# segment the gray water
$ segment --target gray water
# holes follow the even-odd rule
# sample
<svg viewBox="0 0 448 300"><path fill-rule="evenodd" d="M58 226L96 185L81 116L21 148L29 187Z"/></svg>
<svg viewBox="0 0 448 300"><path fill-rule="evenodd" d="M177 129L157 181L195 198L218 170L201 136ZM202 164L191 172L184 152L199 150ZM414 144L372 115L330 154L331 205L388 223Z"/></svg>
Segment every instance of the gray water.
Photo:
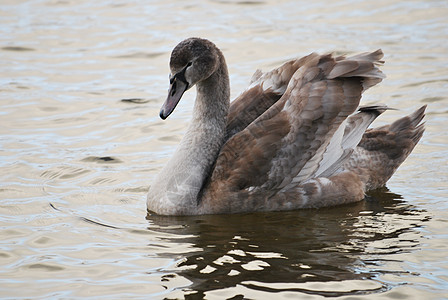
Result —
<svg viewBox="0 0 448 300"><path fill-rule="evenodd" d="M447 202L448 46L448 3L444 1L136 1L1 0L0 8L0 297L6 299L63 299L84 298L107 299L158 299L162 298L253 299L273 298L314 299L337 297L343 299L448 299L448 206ZM159 120L158 111L167 94L169 53L177 43L188 36L199 36L211 39L223 50L229 66L233 98L244 89L256 68L267 70L291 58L303 56L313 51L347 53L384 49L386 63L382 69L388 77L378 86L367 92L362 103L385 103L399 110L386 112L374 125L385 124L427 103L426 132L421 142L384 189L371 194L364 201L352 205L318 210L224 216L178 217L147 216L145 202L148 187L174 150L190 118L195 92L188 92L172 116L166 121Z"/></svg>

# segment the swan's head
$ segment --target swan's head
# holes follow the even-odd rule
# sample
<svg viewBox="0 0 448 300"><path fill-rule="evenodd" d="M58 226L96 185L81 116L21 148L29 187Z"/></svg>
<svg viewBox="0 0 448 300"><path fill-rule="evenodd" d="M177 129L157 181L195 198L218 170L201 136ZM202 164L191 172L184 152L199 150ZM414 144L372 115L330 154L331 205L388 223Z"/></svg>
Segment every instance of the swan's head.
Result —
<svg viewBox="0 0 448 300"><path fill-rule="evenodd" d="M184 92L196 84L207 79L216 71L219 66L219 51L213 43L207 40L198 38L190 38L183 41L176 46L171 53L170 64L171 73L170 76L170 86L168 96L160 111L160 117L165 120L173 111L180 100Z"/></svg>

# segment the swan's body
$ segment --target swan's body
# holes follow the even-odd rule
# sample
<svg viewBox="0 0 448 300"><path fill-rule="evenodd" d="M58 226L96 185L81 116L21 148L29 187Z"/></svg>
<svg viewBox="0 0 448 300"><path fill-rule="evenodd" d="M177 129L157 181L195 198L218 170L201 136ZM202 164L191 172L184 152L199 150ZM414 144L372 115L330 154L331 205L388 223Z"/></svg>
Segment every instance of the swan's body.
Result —
<svg viewBox="0 0 448 300"><path fill-rule="evenodd" d="M169 95L159 114L164 119L172 112L185 91L194 85L198 86L192 121L176 152L152 184L148 195L147 206L149 211L165 215L184 215L286 210L330 206L363 200L366 191L383 186L416 145L424 132L423 121L425 106L408 116L400 119L389 125L374 129L366 129L376 117L386 110L385 106L360 107L355 114L363 91L381 81L384 76L377 67L381 62L382 50L356 55L349 58L312 54L297 60L290 61L268 73L256 72L249 88L230 104L230 91L227 67L221 51L210 41L197 38L190 38L180 43L172 52L170 63L172 74Z"/></svg>

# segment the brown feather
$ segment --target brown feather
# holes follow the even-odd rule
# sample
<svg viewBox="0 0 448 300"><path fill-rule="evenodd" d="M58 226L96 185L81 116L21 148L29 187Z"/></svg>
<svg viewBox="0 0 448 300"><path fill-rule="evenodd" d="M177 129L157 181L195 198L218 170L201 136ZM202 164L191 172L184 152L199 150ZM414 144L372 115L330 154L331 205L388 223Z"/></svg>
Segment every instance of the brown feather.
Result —
<svg viewBox="0 0 448 300"><path fill-rule="evenodd" d="M227 138L229 138L246 127L276 102L280 99L281 95L272 91L271 89L264 91L261 85L256 85L243 93L234 101L233 101L229 111L226 132L227 130Z"/></svg>

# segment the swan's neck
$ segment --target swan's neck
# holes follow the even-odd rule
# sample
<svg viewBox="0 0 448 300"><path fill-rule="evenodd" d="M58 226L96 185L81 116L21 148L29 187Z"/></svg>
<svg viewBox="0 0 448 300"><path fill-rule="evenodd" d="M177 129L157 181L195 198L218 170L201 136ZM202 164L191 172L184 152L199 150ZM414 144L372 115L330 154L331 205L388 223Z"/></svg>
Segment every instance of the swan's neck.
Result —
<svg viewBox="0 0 448 300"><path fill-rule="evenodd" d="M229 81L225 61L220 68L207 79L197 84L197 93L192 120L175 153L154 182L148 196L148 208L160 214L194 214L200 200L199 195L201 188L209 175L225 139L226 133L226 126L230 94Z"/></svg>

